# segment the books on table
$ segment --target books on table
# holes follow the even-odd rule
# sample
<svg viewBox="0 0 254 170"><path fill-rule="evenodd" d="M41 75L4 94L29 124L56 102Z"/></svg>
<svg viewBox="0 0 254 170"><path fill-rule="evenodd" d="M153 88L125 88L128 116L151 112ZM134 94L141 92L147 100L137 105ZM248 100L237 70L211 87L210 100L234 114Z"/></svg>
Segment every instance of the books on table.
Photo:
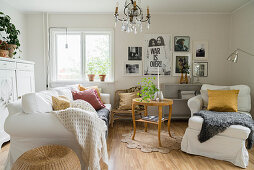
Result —
<svg viewBox="0 0 254 170"><path fill-rule="evenodd" d="M142 121L143 120L149 121L158 122L159 118L158 116L144 116L146 117L142 117ZM164 121L164 118L162 118L162 121Z"/></svg>

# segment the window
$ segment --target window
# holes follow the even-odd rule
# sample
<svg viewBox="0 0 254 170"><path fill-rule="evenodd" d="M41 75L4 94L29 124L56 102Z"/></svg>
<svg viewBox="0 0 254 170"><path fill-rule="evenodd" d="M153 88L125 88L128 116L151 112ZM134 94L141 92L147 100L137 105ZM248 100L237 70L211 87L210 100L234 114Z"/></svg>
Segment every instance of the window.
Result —
<svg viewBox="0 0 254 170"><path fill-rule="evenodd" d="M50 33L50 62L49 77L51 82L72 81L77 81L88 80L88 74L95 74L95 81L99 81L99 74L106 74L106 81L110 82L114 81L113 77L113 52L112 54L113 40L112 42L113 31L86 31L68 30L67 36L64 29L53 29Z"/></svg>

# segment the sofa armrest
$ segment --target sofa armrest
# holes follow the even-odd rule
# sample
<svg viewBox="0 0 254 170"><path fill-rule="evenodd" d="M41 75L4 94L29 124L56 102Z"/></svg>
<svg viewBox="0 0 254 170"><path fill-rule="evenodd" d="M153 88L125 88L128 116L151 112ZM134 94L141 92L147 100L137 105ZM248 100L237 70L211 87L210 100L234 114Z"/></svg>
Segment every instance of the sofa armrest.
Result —
<svg viewBox="0 0 254 170"><path fill-rule="evenodd" d="M203 101L201 95L196 95L198 96L193 97L188 100L188 107L189 107L191 112L191 116L193 116L193 113L197 113L198 112L202 109L203 103Z"/></svg>
<svg viewBox="0 0 254 170"><path fill-rule="evenodd" d="M17 113L22 112L22 104L21 100L19 100L8 104L7 106L9 114L9 116L10 116Z"/></svg>
<svg viewBox="0 0 254 170"><path fill-rule="evenodd" d="M104 104L110 104L110 94L100 93L100 95L101 99Z"/></svg>

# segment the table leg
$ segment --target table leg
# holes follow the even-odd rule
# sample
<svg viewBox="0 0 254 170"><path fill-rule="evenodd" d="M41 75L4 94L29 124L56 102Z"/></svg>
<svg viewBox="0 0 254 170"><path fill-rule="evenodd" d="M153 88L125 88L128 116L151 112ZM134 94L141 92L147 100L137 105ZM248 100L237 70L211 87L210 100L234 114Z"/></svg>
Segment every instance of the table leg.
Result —
<svg viewBox="0 0 254 170"><path fill-rule="evenodd" d="M144 115L147 116L148 115L147 110L147 106L144 106L145 112L144 110ZM145 132L147 132L147 123L144 123L145 127Z"/></svg>
<svg viewBox="0 0 254 170"><path fill-rule="evenodd" d="M172 137L170 131L171 115L172 115L172 105L169 105L169 110L168 123L168 132L170 137Z"/></svg>
<svg viewBox="0 0 254 170"><path fill-rule="evenodd" d="M136 127L135 116L135 104L132 104L132 114L133 124L134 130L132 138L132 140L134 140L136 131Z"/></svg>
<svg viewBox="0 0 254 170"><path fill-rule="evenodd" d="M159 118L158 123L158 137L159 145L161 148L162 144L161 146L160 133L161 128L162 114L162 106L158 106L159 110L158 108L159 114L158 112L159 117L157 118Z"/></svg>

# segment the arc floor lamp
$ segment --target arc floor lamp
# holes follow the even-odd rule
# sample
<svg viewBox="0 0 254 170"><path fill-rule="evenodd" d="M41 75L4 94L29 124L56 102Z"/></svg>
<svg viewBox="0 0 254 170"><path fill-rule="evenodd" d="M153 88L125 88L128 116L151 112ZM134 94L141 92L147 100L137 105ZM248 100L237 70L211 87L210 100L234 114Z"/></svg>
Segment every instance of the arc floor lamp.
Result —
<svg viewBox="0 0 254 170"><path fill-rule="evenodd" d="M241 52L245 53L249 55L254 56L254 55L241 49L237 49L232 53L231 53L229 57L228 56L227 60L232 62L235 63L239 62L238 61L238 53Z"/></svg>

